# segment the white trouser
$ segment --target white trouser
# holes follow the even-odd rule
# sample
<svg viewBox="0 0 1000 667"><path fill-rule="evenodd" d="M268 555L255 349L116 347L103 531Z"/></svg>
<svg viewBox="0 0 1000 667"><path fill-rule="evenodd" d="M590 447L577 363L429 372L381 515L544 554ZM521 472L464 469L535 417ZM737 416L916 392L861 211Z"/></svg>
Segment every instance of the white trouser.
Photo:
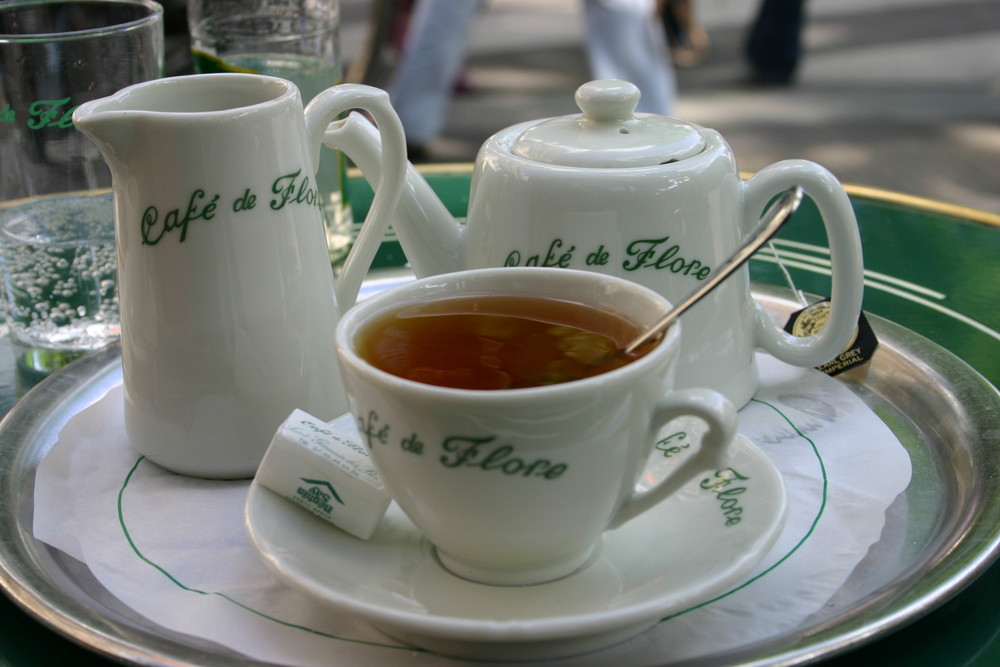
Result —
<svg viewBox="0 0 1000 667"><path fill-rule="evenodd" d="M472 25L482 5L482 0L419 0L412 16L404 55L390 89L393 104L403 123L409 142L428 143L440 134L454 85L464 61ZM637 110L665 114L672 114L675 95L675 83L663 30L654 16L654 0L584 0L587 54L593 78L616 78L630 81L638 86L643 95Z"/></svg>

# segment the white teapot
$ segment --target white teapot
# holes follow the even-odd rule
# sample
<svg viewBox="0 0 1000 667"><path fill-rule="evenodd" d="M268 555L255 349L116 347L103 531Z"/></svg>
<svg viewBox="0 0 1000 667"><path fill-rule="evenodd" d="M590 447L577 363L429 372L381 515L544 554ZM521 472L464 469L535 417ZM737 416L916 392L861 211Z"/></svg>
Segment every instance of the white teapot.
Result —
<svg viewBox="0 0 1000 667"><path fill-rule="evenodd" d="M758 382L753 352L759 346L788 363L813 367L834 359L851 342L862 303L862 254L856 221L846 193L832 174L817 164L799 160L783 161L765 168L745 183L740 178L734 156L719 132L670 117L634 112L640 93L632 83L603 79L580 86L575 96L582 114L521 123L497 132L482 145L475 164L466 225L454 220L415 169L409 166L406 186L392 225L417 277L473 268L527 265L591 270L621 276L652 288L675 302L692 292L755 226L766 204L776 193L799 184L818 206L828 234L832 266L832 306L826 325L812 337L796 338L780 330L750 297L748 270L744 267L685 315L677 386L715 388L740 407L752 397ZM378 134L360 118L352 117L330 127L324 140L348 152L370 181L378 178L382 159L396 162L391 150L383 156Z"/></svg>

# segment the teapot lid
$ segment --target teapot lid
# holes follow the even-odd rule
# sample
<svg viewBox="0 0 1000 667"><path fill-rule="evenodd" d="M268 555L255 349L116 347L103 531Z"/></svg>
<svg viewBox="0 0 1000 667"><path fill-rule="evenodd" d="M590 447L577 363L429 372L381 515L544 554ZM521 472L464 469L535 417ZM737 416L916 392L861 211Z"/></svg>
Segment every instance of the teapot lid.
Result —
<svg viewBox="0 0 1000 667"><path fill-rule="evenodd" d="M693 125L667 116L633 113L640 98L640 90L633 84L622 80L608 79L589 82L576 90L575 99L583 116L571 115L545 120L527 129L514 140L511 150L516 155L538 162L566 166L600 168L645 167L671 163L699 154L704 150L705 142L701 132Z"/></svg>

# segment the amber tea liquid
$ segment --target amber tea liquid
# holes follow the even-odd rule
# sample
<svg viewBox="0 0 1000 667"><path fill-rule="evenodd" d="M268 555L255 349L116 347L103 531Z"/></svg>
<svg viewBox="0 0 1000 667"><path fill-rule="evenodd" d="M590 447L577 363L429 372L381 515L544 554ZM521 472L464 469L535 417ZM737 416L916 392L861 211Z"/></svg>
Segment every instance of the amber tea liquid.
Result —
<svg viewBox="0 0 1000 667"><path fill-rule="evenodd" d="M605 363L593 365L615 350L624 347L641 333L640 326L621 315L604 311L582 303L538 297L507 295L482 295L438 299L408 306L383 314L364 326L356 340L359 355L375 367L403 378L437 386L482 390L511 389L549 385L599 374L622 366L644 355L656 345L655 341L626 356L619 356Z"/></svg>

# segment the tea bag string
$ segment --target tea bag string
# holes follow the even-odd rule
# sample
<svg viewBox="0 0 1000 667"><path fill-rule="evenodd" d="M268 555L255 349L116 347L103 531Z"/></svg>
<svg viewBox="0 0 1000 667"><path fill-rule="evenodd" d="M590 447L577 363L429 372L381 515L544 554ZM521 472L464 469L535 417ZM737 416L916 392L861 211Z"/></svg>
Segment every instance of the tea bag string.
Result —
<svg viewBox="0 0 1000 667"><path fill-rule="evenodd" d="M787 285L791 290L802 307L806 307L810 305L803 292L796 285L788 269L782 260L782 257L773 240L770 240L767 245L779 269L783 275Z"/></svg>

